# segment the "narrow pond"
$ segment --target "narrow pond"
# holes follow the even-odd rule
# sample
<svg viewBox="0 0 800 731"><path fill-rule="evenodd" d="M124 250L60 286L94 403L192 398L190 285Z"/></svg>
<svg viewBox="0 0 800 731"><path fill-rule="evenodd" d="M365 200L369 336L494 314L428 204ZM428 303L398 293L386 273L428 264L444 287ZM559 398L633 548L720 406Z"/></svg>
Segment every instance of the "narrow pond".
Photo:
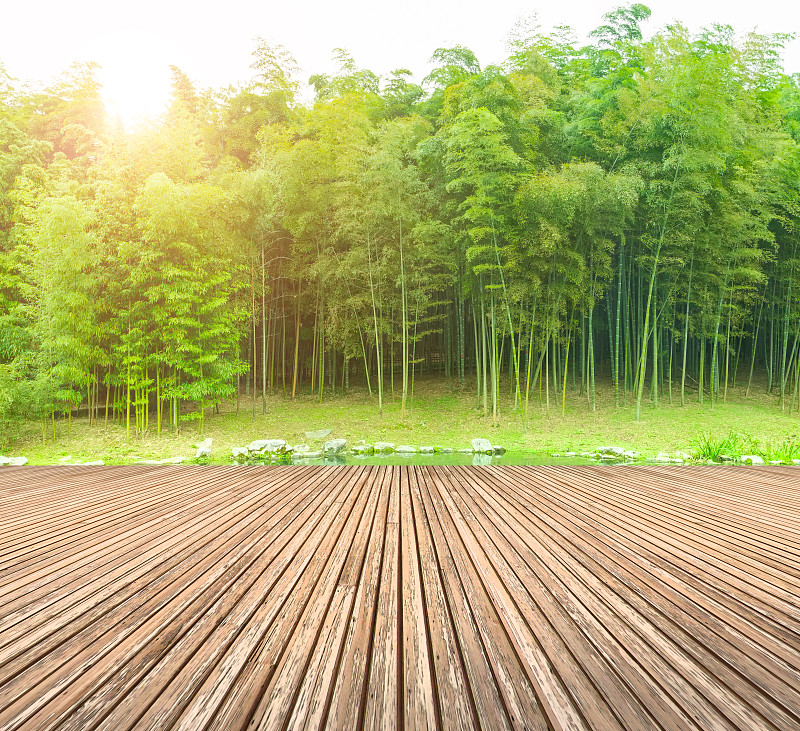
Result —
<svg viewBox="0 0 800 731"><path fill-rule="evenodd" d="M577 457L554 457L546 453L507 452L503 455L448 453L425 454L419 453L406 454L396 453L364 456L347 454L334 455L313 459L292 459L293 464L339 465L354 464L379 465L516 465L589 465L603 463L593 459Z"/></svg>

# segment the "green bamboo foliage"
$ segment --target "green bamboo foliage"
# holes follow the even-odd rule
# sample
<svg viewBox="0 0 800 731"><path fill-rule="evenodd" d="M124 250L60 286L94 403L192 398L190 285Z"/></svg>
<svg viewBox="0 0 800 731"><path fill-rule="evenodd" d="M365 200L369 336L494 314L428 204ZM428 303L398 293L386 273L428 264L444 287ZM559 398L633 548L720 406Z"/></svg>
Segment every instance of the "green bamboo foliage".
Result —
<svg viewBox="0 0 800 731"><path fill-rule="evenodd" d="M164 117L129 134L106 119L92 63L74 66L53 84L35 92L0 71L0 420L24 414L42 419L45 439L77 410L99 425L122 424L130 439L192 423L202 432L207 413L232 402L263 414L273 398L331 398L361 388L380 413L394 399L409 418L419 377L440 378L451 388L474 393L479 410L495 422L517 409L525 422L532 408L556 417L570 409L621 408L641 419L664 403L698 401L709 407L761 387L788 412L800 408L800 89L779 65L783 36L737 35L722 25L693 34L678 23L648 39L643 29L650 10L639 3L610 11L585 47L576 46L568 31L516 34L507 63L484 68L465 46L437 49L423 90L403 68L382 80L339 49L337 74L313 77L314 104L298 102L297 67L286 49L257 41L250 82L224 90L198 89L180 69L172 68L173 95Z"/></svg>

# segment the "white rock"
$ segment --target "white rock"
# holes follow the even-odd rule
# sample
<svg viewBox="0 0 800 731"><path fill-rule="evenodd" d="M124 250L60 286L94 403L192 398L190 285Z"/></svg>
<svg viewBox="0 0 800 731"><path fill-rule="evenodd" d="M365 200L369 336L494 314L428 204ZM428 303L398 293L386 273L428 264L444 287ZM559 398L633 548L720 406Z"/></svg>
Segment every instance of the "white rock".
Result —
<svg viewBox="0 0 800 731"><path fill-rule="evenodd" d="M433 446L421 446L419 450L421 454L433 454L435 450Z"/></svg>
<svg viewBox="0 0 800 731"><path fill-rule="evenodd" d="M390 453L395 451L395 444L387 442L376 442L374 446L374 451L377 453Z"/></svg>
<svg viewBox="0 0 800 731"><path fill-rule="evenodd" d="M323 453L328 454L338 454L346 450L347 444L347 440L342 438L326 441L323 446Z"/></svg>
<svg viewBox="0 0 800 731"><path fill-rule="evenodd" d="M263 439L265 440L255 440L247 445L247 449L249 453L259 453L263 451L269 442L270 440Z"/></svg>
<svg viewBox="0 0 800 731"><path fill-rule="evenodd" d="M323 439L331 434L333 430L332 428L325 428L325 429L306 431L305 434L306 439L310 441L321 439Z"/></svg>
<svg viewBox="0 0 800 731"><path fill-rule="evenodd" d="M270 453L281 453L287 451L287 442L282 439L270 439L266 441L267 443L263 451Z"/></svg>
<svg viewBox="0 0 800 731"><path fill-rule="evenodd" d="M474 453L491 454L492 449L492 445L490 441L486 439L480 438L476 438L471 441L472 446L472 450Z"/></svg>
<svg viewBox="0 0 800 731"><path fill-rule="evenodd" d="M740 459L742 464L751 465L764 465L764 460L760 456L756 455L742 455Z"/></svg>
<svg viewBox="0 0 800 731"><path fill-rule="evenodd" d="M210 457L213 440L212 438L206 438L201 442L195 445L197 449L197 451L195 455L195 459L206 457Z"/></svg>
<svg viewBox="0 0 800 731"><path fill-rule="evenodd" d="M277 453L285 451L287 444L285 440L279 439L264 439L260 440L255 440L248 444L247 449L249 453Z"/></svg>
<svg viewBox="0 0 800 731"><path fill-rule="evenodd" d="M233 447L231 451L232 451L232 458L237 459L240 457L248 457L249 452L247 447Z"/></svg>
<svg viewBox="0 0 800 731"><path fill-rule="evenodd" d="M692 459L692 455L682 451L676 451L675 455L677 456L675 457L685 460L690 460Z"/></svg>
<svg viewBox="0 0 800 731"><path fill-rule="evenodd" d="M83 463L84 466L104 466L104 463L105 464L103 460L94 460L96 461L91 461Z"/></svg>
<svg viewBox="0 0 800 731"><path fill-rule="evenodd" d="M413 454L418 452L417 448L413 446L405 445L401 445L396 447L396 453L403 454Z"/></svg>
<svg viewBox="0 0 800 731"><path fill-rule="evenodd" d="M507 451L505 447L498 445L492 445L491 451L492 450L492 455L504 455Z"/></svg>

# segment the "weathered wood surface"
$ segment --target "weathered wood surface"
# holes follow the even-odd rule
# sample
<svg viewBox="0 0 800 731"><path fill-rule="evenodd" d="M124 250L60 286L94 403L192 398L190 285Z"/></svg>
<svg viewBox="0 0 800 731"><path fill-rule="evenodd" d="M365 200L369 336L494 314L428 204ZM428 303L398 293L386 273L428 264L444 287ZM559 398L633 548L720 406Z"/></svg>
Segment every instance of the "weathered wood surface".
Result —
<svg viewBox="0 0 800 731"><path fill-rule="evenodd" d="M0 472L0 729L283 729L287 728L450 729L800 729L800 471L791 468L541 467L70 467L3 468Z"/></svg>

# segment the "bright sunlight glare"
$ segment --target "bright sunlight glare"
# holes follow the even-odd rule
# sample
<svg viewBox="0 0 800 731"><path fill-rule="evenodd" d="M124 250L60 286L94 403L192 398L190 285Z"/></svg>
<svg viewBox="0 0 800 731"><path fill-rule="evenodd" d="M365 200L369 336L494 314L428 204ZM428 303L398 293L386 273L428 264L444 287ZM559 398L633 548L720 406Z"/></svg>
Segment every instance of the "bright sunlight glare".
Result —
<svg viewBox="0 0 800 731"><path fill-rule="evenodd" d="M88 44L84 52L87 58L103 58L99 79L103 87L103 94L111 119L118 118L127 129L131 130L142 120L159 116L164 110L170 89L170 64L178 65L166 39L156 34L143 31L124 31L100 35Z"/></svg>

